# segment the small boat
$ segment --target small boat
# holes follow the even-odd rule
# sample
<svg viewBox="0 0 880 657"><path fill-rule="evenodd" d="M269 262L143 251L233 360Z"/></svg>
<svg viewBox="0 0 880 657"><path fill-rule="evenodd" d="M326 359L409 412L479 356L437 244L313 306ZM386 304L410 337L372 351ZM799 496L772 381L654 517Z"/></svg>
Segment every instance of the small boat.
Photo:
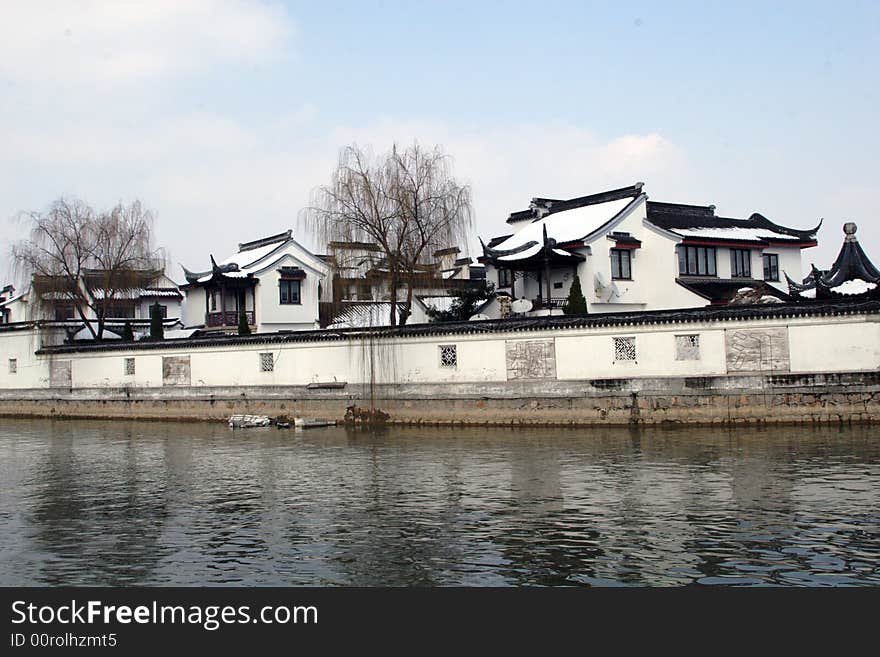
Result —
<svg viewBox="0 0 880 657"><path fill-rule="evenodd" d="M247 415L240 414L230 416L228 423L230 428L244 428L265 427L271 424L270 418L266 416L256 415Z"/></svg>
<svg viewBox="0 0 880 657"><path fill-rule="evenodd" d="M332 420L316 418L304 418L298 417L294 419L294 424L295 428L300 430L305 429L327 427L336 425L336 421Z"/></svg>

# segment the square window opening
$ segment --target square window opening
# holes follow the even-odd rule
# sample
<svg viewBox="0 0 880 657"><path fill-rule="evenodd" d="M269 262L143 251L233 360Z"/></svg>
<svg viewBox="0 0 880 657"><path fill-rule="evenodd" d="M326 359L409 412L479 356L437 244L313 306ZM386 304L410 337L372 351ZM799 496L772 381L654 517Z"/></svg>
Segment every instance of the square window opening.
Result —
<svg viewBox="0 0 880 657"><path fill-rule="evenodd" d="M439 345L439 351L440 367L447 368L457 368L457 345Z"/></svg>
<svg viewBox="0 0 880 657"><path fill-rule="evenodd" d="M135 358L124 358L124 374L130 376L135 374Z"/></svg>
<svg viewBox="0 0 880 657"><path fill-rule="evenodd" d="M270 352L259 353L260 363L260 372L274 372L274 354Z"/></svg>
<svg viewBox="0 0 880 657"><path fill-rule="evenodd" d="M16 374L17 372L17 359L13 358L8 359L8 363L9 373L11 374Z"/></svg>
<svg viewBox="0 0 880 657"><path fill-rule="evenodd" d="M636 361L636 348L635 337L613 337L614 357L615 362L632 362Z"/></svg>

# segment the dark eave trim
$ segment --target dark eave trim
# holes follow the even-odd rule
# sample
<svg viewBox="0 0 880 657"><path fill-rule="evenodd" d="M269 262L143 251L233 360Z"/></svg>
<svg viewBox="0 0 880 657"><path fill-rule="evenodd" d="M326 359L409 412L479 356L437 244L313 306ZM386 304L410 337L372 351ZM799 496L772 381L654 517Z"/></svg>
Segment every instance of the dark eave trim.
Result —
<svg viewBox="0 0 880 657"><path fill-rule="evenodd" d="M257 345L291 343L341 342L376 337L389 337L412 338L442 336L491 334L600 327L628 327L640 325L660 325L715 321L735 322L759 319L778 319L854 315L880 315L880 300L855 303L839 302L835 300L810 303L739 306L713 306L674 310L627 312L563 316L406 325L402 327L380 327L369 329L317 330L288 333L259 333L248 336L222 336L207 338L183 338L143 343L83 345L50 347L39 350L38 354L92 353L113 351L179 349L187 350L225 345Z"/></svg>

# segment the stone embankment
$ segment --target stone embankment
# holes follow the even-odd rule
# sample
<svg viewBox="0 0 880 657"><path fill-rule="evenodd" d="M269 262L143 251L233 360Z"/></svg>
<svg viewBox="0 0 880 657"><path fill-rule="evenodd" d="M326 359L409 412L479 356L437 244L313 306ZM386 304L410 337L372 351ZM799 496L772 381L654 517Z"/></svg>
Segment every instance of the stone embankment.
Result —
<svg viewBox="0 0 880 657"><path fill-rule="evenodd" d="M0 416L30 417L224 421L234 414L331 418L342 421L348 409L382 409L391 424L580 426L689 424L716 425L746 423L880 423L880 373L856 372L801 375L692 377L515 383L350 385L334 390L312 390L305 386L239 387L112 388L19 390L0 391Z"/></svg>

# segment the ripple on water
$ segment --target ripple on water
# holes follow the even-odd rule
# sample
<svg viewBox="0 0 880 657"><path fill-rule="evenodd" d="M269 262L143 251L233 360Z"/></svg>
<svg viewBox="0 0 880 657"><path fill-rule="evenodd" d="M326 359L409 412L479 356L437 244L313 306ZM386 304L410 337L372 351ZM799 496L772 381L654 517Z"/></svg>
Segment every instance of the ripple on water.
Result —
<svg viewBox="0 0 880 657"><path fill-rule="evenodd" d="M0 432L0 584L309 585L541 585L586 586L691 584L737 586L776 585L838 586L880 584L880 445L869 428L787 428L752 430L458 430L395 429L373 435L330 428L301 434L281 431L231 432L221 425L90 422L3 421Z"/></svg>

